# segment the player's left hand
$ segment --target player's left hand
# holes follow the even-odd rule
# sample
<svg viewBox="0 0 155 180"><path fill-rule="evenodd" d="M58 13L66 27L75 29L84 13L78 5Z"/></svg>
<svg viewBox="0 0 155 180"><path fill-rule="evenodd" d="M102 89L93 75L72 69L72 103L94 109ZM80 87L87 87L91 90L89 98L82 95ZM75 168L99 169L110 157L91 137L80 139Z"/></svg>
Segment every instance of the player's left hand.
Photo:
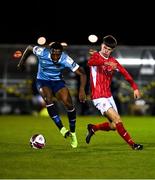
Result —
<svg viewBox="0 0 155 180"><path fill-rule="evenodd" d="M80 90L79 93L79 101L84 103L85 102L87 98L86 97L85 91L84 90Z"/></svg>
<svg viewBox="0 0 155 180"><path fill-rule="evenodd" d="M25 69L25 65L24 64L20 64L20 62L17 66L17 70L22 71L26 70Z"/></svg>
<svg viewBox="0 0 155 180"><path fill-rule="evenodd" d="M141 94L139 90L137 89L135 90L134 91L134 99L140 99L141 98Z"/></svg>

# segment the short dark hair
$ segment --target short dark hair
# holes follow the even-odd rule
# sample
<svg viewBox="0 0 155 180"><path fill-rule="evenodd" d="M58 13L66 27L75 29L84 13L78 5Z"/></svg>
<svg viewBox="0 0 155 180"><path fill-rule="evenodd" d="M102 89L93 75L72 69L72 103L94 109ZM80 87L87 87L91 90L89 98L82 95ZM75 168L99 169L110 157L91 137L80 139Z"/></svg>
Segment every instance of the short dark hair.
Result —
<svg viewBox="0 0 155 180"><path fill-rule="evenodd" d="M55 42L51 44L50 47L51 51L53 49L57 49L63 51L63 45L62 47L61 43L57 42Z"/></svg>
<svg viewBox="0 0 155 180"><path fill-rule="evenodd" d="M103 38L103 43L107 46L113 49L114 48L117 46L117 41L112 35L108 35Z"/></svg>

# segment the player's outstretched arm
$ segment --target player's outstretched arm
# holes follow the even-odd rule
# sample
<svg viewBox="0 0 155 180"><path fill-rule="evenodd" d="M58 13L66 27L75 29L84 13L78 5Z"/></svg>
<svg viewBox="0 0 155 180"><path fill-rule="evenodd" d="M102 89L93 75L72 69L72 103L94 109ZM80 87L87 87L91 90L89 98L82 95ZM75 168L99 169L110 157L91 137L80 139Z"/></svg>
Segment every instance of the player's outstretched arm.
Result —
<svg viewBox="0 0 155 180"><path fill-rule="evenodd" d="M26 50L24 52L17 66L17 69L20 70L24 70L25 66L26 59L33 53L33 46L29 45L30 46L27 46Z"/></svg>

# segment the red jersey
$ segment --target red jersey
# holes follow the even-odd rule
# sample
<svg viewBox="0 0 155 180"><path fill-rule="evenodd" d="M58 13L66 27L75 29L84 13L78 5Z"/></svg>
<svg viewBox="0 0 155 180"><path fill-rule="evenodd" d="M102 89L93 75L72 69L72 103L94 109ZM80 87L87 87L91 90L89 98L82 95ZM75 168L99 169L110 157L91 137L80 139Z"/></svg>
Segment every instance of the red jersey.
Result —
<svg viewBox="0 0 155 180"><path fill-rule="evenodd" d="M92 99L96 99L104 97L107 98L111 96L112 96L110 87L113 75L114 75L114 71L119 71L130 84L133 89L138 89L138 87L131 76L127 71L115 58L111 56L107 59L106 59L103 57L97 52L95 52L90 58L88 61L88 64L90 68L90 79L91 97ZM116 63L116 67L114 70L112 66L106 64L109 62L110 62Z"/></svg>

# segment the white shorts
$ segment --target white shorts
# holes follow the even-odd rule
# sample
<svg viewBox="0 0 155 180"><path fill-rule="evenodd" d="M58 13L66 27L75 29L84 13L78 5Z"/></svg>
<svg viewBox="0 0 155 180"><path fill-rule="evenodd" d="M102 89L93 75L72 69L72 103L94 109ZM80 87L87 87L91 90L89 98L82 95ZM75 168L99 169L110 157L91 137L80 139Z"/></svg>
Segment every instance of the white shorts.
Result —
<svg viewBox="0 0 155 180"><path fill-rule="evenodd" d="M114 108L116 112L118 112L115 102L112 96L108 98L102 98L94 99L92 100L95 107L100 111L103 116L104 114L108 109L112 107L113 108Z"/></svg>

